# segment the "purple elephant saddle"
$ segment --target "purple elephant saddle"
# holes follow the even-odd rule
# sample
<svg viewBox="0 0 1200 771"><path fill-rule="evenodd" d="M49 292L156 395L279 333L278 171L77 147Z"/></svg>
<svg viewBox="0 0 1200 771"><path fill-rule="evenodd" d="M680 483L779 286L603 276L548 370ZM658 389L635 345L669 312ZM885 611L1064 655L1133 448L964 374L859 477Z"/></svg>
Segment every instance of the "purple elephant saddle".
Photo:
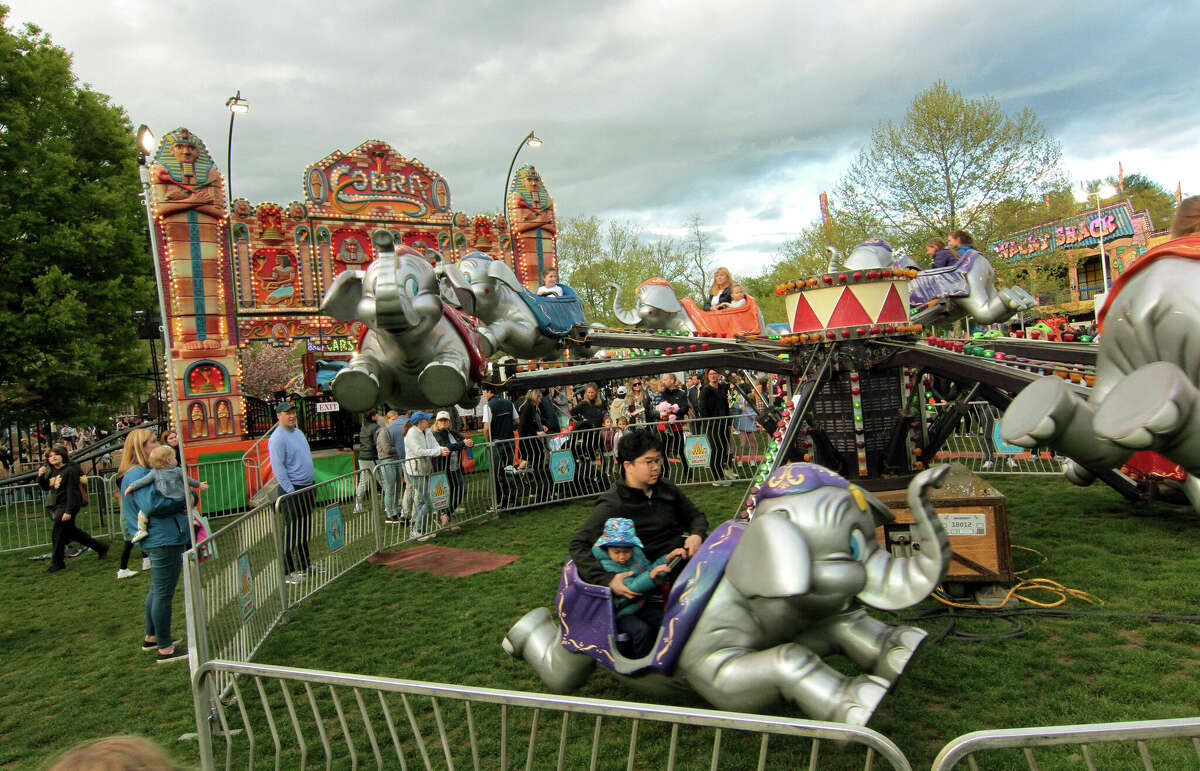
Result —
<svg viewBox="0 0 1200 771"><path fill-rule="evenodd" d="M664 610L664 617L655 646L647 656L635 660L627 659L616 650L611 589L607 587L587 583L580 578L573 562L569 560L564 565L557 594L555 607L562 633L562 644L567 650L589 656L607 668L621 674L630 674L652 668L667 674L672 672L681 652L724 572L725 567L746 527L746 522L730 520L717 527L689 562L673 585Z"/></svg>
<svg viewBox="0 0 1200 771"><path fill-rule="evenodd" d="M957 263L947 267L920 271L916 277L910 280L910 306L921 306L933 300L942 298L970 296L970 290L967 279L967 275L974 264L976 251L971 250L961 257Z"/></svg>

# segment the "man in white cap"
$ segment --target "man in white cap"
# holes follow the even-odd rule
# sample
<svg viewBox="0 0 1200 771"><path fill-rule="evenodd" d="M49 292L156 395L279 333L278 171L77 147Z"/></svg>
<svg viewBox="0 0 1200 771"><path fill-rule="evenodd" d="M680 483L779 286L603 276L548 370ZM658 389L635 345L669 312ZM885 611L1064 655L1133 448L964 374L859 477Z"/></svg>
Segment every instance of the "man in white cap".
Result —
<svg viewBox="0 0 1200 771"><path fill-rule="evenodd" d="M297 413L295 405L285 400L276 405L278 424L267 442L271 466L281 492L280 509L284 523L284 560L286 579L289 583L299 583L310 566L308 539L315 499L313 462L308 440L297 426Z"/></svg>

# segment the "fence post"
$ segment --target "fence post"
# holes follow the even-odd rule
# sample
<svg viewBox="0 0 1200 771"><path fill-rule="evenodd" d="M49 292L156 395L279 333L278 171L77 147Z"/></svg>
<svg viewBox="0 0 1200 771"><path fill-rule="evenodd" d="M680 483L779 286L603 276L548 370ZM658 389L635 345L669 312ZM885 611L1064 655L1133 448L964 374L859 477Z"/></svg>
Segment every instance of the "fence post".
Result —
<svg viewBox="0 0 1200 771"><path fill-rule="evenodd" d="M384 547L384 527L383 518L385 514L381 505L378 500L378 492L375 471L382 467L378 460L374 468L365 470L360 469L359 474L366 473L369 488L368 509L371 520L375 538L375 549L376 553L382 552ZM401 494L398 484L396 494L398 498ZM387 469L383 469L383 473L387 473ZM401 505L398 501L398 511ZM378 480L382 483L382 479Z"/></svg>
<svg viewBox="0 0 1200 771"><path fill-rule="evenodd" d="M490 509L493 515L497 518L499 517L499 502L496 496L497 485L496 478L497 453L493 451L495 444L489 436L484 448L488 458L489 482L489 493L492 503Z"/></svg>
<svg viewBox="0 0 1200 771"><path fill-rule="evenodd" d="M209 659L207 636L204 619L204 603L195 550L190 548L183 556L184 564L183 570L189 662L198 748L202 769L208 771L214 767L210 720L215 711L215 695L207 672L202 672L202 667Z"/></svg>

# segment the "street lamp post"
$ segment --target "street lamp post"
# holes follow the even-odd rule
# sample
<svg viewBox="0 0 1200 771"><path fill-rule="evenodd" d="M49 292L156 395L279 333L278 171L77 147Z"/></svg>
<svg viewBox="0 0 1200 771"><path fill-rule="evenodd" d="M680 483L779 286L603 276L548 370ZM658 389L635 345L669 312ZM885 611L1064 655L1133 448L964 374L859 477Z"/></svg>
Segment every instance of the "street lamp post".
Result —
<svg viewBox="0 0 1200 771"><path fill-rule="evenodd" d="M1115 189L1110 185L1102 185L1093 190L1084 192L1081 198L1076 199L1089 202L1094 196L1096 203L1096 210L1099 233L1098 237L1099 255L1102 270L1103 294L1106 295L1109 289L1109 281L1104 244L1104 229L1101 210L1101 199L1115 194Z"/></svg>
<svg viewBox="0 0 1200 771"><path fill-rule="evenodd" d="M232 136L235 116L239 113L246 113L250 108L249 101L240 96L240 88L233 97L228 98L225 105L230 112L230 117L227 144L226 184L228 205L232 206L232 193L231 152Z"/></svg>
<svg viewBox="0 0 1200 771"><path fill-rule="evenodd" d="M512 173L518 156L523 147L528 144L532 147L537 147L542 144L542 140L536 136L532 129L521 141L513 155L506 177L504 193L502 199L501 214L507 218L506 206L508 191ZM512 248L514 259L514 264L517 257L515 238L510 238L510 243Z"/></svg>
<svg viewBox="0 0 1200 771"><path fill-rule="evenodd" d="M173 420L171 427L175 432L178 439L178 451L184 458L184 434L181 429L181 415L177 397L175 380L170 362L171 350L164 288L159 262L160 246L150 198L151 183L148 165L154 151L155 143L154 133L143 123L137 130L138 162L143 199L150 236L153 268L156 281L157 294L160 311L161 335L164 353L167 361L166 376ZM184 497L187 505L189 523L194 522L195 508L190 496ZM196 547L195 528L188 526L191 549Z"/></svg>

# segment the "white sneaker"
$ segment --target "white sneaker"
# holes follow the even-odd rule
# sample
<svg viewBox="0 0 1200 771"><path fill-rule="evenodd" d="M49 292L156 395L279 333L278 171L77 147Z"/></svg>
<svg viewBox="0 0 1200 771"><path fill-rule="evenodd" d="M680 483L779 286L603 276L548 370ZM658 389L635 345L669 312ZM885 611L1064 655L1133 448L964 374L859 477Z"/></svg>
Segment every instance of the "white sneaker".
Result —
<svg viewBox="0 0 1200 771"><path fill-rule="evenodd" d="M294 585L301 583L305 576L304 571L295 571L285 576L285 582Z"/></svg>
<svg viewBox="0 0 1200 771"><path fill-rule="evenodd" d="M150 559L147 557L142 558L142 571L146 571L151 569Z"/></svg>
<svg viewBox="0 0 1200 771"><path fill-rule="evenodd" d="M737 474L732 470L727 468L723 471L725 479L732 480L737 479Z"/></svg>
<svg viewBox="0 0 1200 771"><path fill-rule="evenodd" d="M117 579L123 579L131 577L138 574L138 571L131 570L122 568L117 571Z"/></svg>
<svg viewBox="0 0 1200 771"><path fill-rule="evenodd" d="M982 464L982 468L985 469L991 468L993 466L993 462L989 460L990 461L986 461Z"/></svg>
<svg viewBox="0 0 1200 771"><path fill-rule="evenodd" d="M1010 458L1007 461L1009 467L1012 468L1017 468L1018 464L1014 459Z"/></svg>

